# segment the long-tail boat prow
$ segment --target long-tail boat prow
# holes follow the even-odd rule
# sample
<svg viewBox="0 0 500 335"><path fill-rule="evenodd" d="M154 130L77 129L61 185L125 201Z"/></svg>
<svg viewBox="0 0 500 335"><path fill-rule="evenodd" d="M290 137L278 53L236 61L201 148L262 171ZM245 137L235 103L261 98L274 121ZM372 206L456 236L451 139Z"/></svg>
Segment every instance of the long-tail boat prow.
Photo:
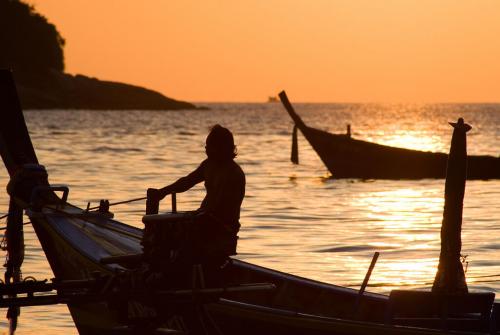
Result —
<svg viewBox="0 0 500 335"><path fill-rule="evenodd" d="M15 328L21 307L37 305L67 304L79 333L83 335L106 334L277 334L340 335L373 334L395 335L484 334L496 333L499 307L494 301L494 293L449 292L441 289L436 292L394 291L388 296L364 291L376 260L375 256L360 290L319 282L232 259L212 278L198 265L192 266L188 277L179 277L175 271L157 280L151 264L167 264L179 251L179 246L186 237L182 229L188 229L193 214L178 212L144 215L145 230L136 228L112 219L108 202L102 201L99 210L77 208L68 202L69 191L68 187L51 185L44 167L39 164L28 133L10 72L0 70L0 152L10 177L8 192L11 199L6 233L8 254L6 282L0 284L0 307L7 308L12 332ZM20 275L24 251L22 210L28 215L55 277L52 281L21 280ZM162 258L151 257L160 250ZM23 269L24 276L29 276L29 269ZM461 177L456 168L456 180Z"/></svg>
<svg viewBox="0 0 500 335"><path fill-rule="evenodd" d="M307 126L295 111L288 99L286 93L282 91L279 96L285 108L295 124L319 156L334 178L385 179L410 179L445 178L446 174L447 154L421 151L388 146L352 138L349 129L346 134L333 134ZM468 156L467 179L473 180L500 179L500 157L482 155L482 156ZM292 151L292 157L297 157L296 151ZM293 150L297 150L295 144Z"/></svg>

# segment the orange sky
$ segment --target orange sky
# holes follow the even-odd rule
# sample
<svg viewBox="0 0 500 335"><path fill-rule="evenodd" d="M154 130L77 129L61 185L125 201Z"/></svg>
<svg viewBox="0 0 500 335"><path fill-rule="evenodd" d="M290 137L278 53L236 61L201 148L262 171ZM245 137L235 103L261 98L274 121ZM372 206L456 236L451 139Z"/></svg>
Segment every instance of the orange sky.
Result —
<svg viewBox="0 0 500 335"><path fill-rule="evenodd" d="M500 102L500 0L385 0L131 0L29 0L40 12L56 25L67 42L65 49L67 71L110 80L127 82L155 89L171 97L191 101L261 101L285 88L293 101L325 102Z"/></svg>

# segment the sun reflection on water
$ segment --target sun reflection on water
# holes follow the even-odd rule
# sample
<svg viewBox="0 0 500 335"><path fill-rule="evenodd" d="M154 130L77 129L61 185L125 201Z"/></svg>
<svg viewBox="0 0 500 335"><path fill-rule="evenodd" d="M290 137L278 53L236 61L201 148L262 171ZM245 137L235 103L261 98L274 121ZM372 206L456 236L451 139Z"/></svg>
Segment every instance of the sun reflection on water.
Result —
<svg viewBox="0 0 500 335"><path fill-rule="evenodd" d="M424 224L428 229L428 225L433 223L436 219L435 214L443 209L443 198L436 198L436 190L402 188L393 190L369 192L355 198L358 206L367 208L367 217L373 220L374 225L382 227L387 231L391 231L404 232L404 230L420 229Z"/></svg>
<svg viewBox="0 0 500 335"><path fill-rule="evenodd" d="M406 260L393 260L380 265L373 281L377 283L383 283L387 286L392 286L405 287L409 286L416 287L425 287L430 285L436 273L437 259L430 259L424 258L422 259L416 259L409 262Z"/></svg>
<svg viewBox="0 0 500 335"><path fill-rule="evenodd" d="M377 137L381 137L384 139L377 142L380 144L387 145L389 146L410 149L423 151L427 151L438 152L443 146L442 139L438 136L430 134L426 132L418 132L402 130L395 133L389 133L385 132L379 133ZM377 141L377 139L373 138L367 138L368 141Z"/></svg>
<svg viewBox="0 0 500 335"><path fill-rule="evenodd" d="M367 192L358 197L354 198L354 206L366 209L366 216L370 223L373 234L370 239L377 241L369 244L376 249L382 251L382 256L373 274L371 281L386 286L427 286L435 274L438 254L440 225L443 202L441 191L434 187L430 188L421 187L417 188L402 188ZM366 264L359 264L362 271L357 271L361 273L366 270Z"/></svg>

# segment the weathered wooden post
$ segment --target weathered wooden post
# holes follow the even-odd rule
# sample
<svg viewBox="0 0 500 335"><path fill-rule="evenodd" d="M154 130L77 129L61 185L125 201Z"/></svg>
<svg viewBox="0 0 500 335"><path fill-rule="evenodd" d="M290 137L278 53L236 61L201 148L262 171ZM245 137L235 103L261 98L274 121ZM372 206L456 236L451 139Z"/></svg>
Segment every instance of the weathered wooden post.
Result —
<svg viewBox="0 0 500 335"><path fill-rule="evenodd" d="M461 252L461 234L463 203L467 171L466 132L472 128L460 118L457 123L450 123L454 128L451 143L450 151L447 164L445 188L445 200L442 225L441 230L441 249L438 268L432 289L433 292L448 293L467 293L468 291L464 272L462 264L460 260Z"/></svg>

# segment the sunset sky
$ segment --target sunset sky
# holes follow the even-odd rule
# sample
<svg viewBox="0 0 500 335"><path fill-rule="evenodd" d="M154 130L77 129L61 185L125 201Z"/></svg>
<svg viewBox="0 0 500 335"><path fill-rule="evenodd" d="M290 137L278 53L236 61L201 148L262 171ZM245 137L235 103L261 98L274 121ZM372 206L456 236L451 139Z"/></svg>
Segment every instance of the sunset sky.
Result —
<svg viewBox="0 0 500 335"><path fill-rule="evenodd" d="M420 0L173 0L30 0L37 10L55 24L66 41L65 54L67 72L83 74L109 80L126 82L154 89L174 98L196 102L217 101L261 102L285 88L294 101L315 102L500 102L500 1Z"/></svg>

